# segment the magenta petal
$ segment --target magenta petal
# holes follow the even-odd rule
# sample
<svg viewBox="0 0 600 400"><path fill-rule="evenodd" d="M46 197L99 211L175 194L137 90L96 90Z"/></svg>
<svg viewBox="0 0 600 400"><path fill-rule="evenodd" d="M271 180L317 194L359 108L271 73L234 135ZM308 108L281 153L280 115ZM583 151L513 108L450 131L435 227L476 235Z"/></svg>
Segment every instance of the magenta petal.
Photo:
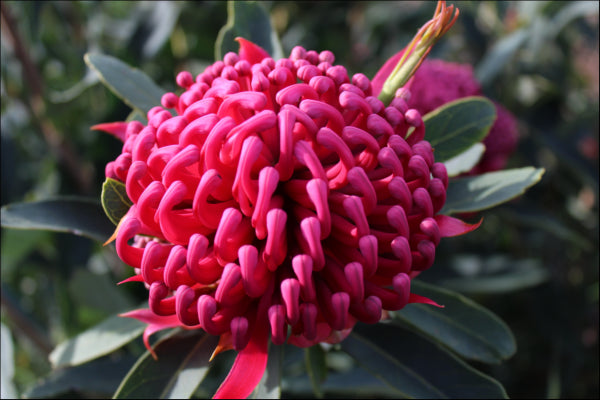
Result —
<svg viewBox="0 0 600 400"><path fill-rule="evenodd" d="M449 237L458 236L473 231L481 225L483 218L476 224L469 224L459 219L444 215L436 215L434 218L438 225L441 237Z"/></svg>
<svg viewBox="0 0 600 400"><path fill-rule="evenodd" d="M240 37L238 37L235 39L240 45L239 53L240 59L245 60L252 64L260 63L263 59L271 56L263 49L259 46L250 41Z"/></svg>
<svg viewBox="0 0 600 400"><path fill-rule="evenodd" d="M386 80L390 75L404 53L404 49L397 53L387 60L384 64L378 71L373 78L371 82L373 96L377 97L381 91Z"/></svg>
<svg viewBox="0 0 600 400"><path fill-rule="evenodd" d="M111 134L122 141L125 142L127 126L128 126L128 122L113 122L111 123L103 123L95 125L90 128L92 130L99 130L104 131Z"/></svg>
<svg viewBox="0 0 600 400"><path fill-rule="evenodd" d="M231 399L243 399L248 397L259 383L263 375L267 365L268 353L268 333L264 332L267 334L261 335L255 334L243 350L239 352L229 373L218 389L213 398L218 399L228 398ZM264 330L263 326L260 330Z"/></svg>

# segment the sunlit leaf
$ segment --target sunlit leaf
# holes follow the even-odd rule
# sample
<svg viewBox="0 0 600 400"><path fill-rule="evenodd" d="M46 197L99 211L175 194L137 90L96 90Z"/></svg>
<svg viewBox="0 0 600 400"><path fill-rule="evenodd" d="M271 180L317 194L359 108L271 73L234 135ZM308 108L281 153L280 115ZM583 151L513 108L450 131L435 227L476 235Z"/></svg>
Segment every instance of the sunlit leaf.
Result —
<svg viewBox="0 0 600 400"><path fill-rule="evenodd" d="M190 398L204 378L209 368L209 359L217 344L219 337L193 331L185 332L170 336L159 342L154 348L158 359L156 361L148 351L138 360L121 383L114 396L119 399L146 398Z"/></svg>
<svg viewBox="0 0 600 400"><path fill-rule="evenodd" d="M489 363L499 363L513 355L516 350L516 346L513 335L507 326L493 313L480 305L461 295L436 286L413 280L411 290L418 294L430 298L445 308L432 307L426 304L409 304L400 311L390 312L394 320L406 325L429 338L451 349L461 356L477 361Z"/></svg>
<svg viewBox="0 0 600 400"><path fill-rule="evenodd" d="M92 199L76 197L59 197L50 199L32 202L14 203L1 207L1 226L9 228L46 230L70 233L91 238L100 241L106 240L114 230L114 226L107 220L100 203Z"/></svg>
<svg viewBox="0 0 600 400"><path fill-rule="evenodd" d="M283 357L283 353L284 347L271 344L269 350L269 355L266 369L262 379L248 398L253 399L277 399L281 398L281 381Z"/></svg>
<svg viewBox="0 0 600 400"><path fill-rule="evenodd" d="M272 29L269 15L260 2L252 1L228 1L228 19L226 24L219 32L215 46L215 58L220 61L227 52L233 52L237 53L239 49L239 45L235 40L236 37L242 37L256 44L261 47L271 55L275 60L283 57L281 45L275 31Z"/></svg>
<svg viewBox="0 0 600 400"><path fill-rule="evenodd" d="M320 345L316 345L308 348L304 349L306 366L309 377L314 394L318 399L322 397L321 383L325 380L327 376L326 353Z"/></svg>
<svg viewBox="0 0 600 400"><path fill-rule="evenodd" d="M99 324L58 345L52 352L49 357L50 361L54 367L73 366L81 364L108 354L120 348L141 335L146 325L134 319L120 317L116 315L108 318Z"/></svg>
<svg viewBox="0 0 600 400"><path fill-rule="evenodd" d="M468 149L458 155L451 158L445 161L444 162L449 177L457 176L462 173L470 171L479 161L485 151L485 146L481 143L476 143Z"/></svg>
<svg viewBox="0 0 600 400"><path fill-rule="evenodd" d="M492 172L470 177L458 178L452 179L448 185L446 202L440 213L446 214L477 211L487 209L503 203L521 195L530 187L539 181L545 171L544 168L524 167L521 168Z"/></svg>
<svg viewBox="0 0 600 400"><path fill-rule="evenodd" d="M107 177L102 187L101 202L106 215L116 226L120 222L122 218L127 212L133 203L130 200L127 195L125 184L112 178Z"/></svg>
<svg viewBox="0 0 600 400"><path fill-rule="evenodd" d="M342 349L353 357L361 366L397 392L399 397L432 398L507 398L507 394L499 382L473 368L441 347L425 339L389 323L379 323L374 325L358 324L351 334L340 344Z"/></svg>
<svg viewBox="0 0 600 400"><path fill-rule="evenodd" d="M87 65L98 73L102 82L116 95L132 108L137 109L144 115L152 108L161 105L161 96L167 92L158 86L153 80L140 70L131 67L116 58L110 56L97 53L88 53L83 57Z"/></svg>
<svg viewBox="0 0 600 400"><path fill-rule="evenodd" d="M496 117L496 110L494 104L486 98L478 96L472 96L463 98L447 103L425 115L423 119L426 129L426 138L434 149L435 161L443 162L457 156L485 138Z"/></svg>

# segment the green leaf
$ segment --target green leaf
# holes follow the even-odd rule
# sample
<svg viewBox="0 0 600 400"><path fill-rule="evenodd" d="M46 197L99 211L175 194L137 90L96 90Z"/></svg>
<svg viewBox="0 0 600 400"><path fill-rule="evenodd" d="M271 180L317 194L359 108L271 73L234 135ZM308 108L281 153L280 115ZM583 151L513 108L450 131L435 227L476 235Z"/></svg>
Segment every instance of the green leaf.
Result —
<svg viewBox="0 0 600 400"><path fill-rule="evenodd" d="M470 171L480 160L485 151L485 146L481 143L477 143L458 155L451 158L445 161L444 162L449 177L457 176L462 173Z"/></svg>
<svg viewBox="0 0 600 400"><path fill-rule="evenodd" d="M113 232L114 228L104 215L101 204L93 199L77 197L58 197L39 201L20 203L14 203L1 207L1 225L8 228L46 230L71 233L104 242Z"/></svg>
<svg viewBox="0 0 600 400"><path fill-rule="evenodd" d="M326 353L320 345L315 345L304 349L306 367L314 394L318 398L322 398L323 395L321 387L321 383L325 380L327 376Z"/></svg>
<svg viewBox="0 0 600 400"><path fill-rule="evenodd" d="M451 262L452 269L457 272L460 276L443 279L440 283L443 287L463 293L493 293L498 294L511 292L536 286L546 281L550 276L548 269L543 267L539 259L515 259L502 255L496 255L485 258L474 255L456 255Z"/></svg>
<svg viewBox="0 0 600 400"><path fill-rule="evenodd" d="M109 398L117 387L122 378L136 361L134 356L118 354L101 358L82 365L66 368L62 368L55 370L38 382L24 394L24 398L31 398L35 399L48 398Z"/></svg>
<svg viewBox="0 0 600 400"><path fill-rule="evenodd" d="M140 321L130 318L124 318L116 315L108 318L99 324L58 345L52 352L49 357L50 361L54 367L74 366L82 364L113 352L141 335L146 325Z"/></svg>
<svg viewBox="0 0 600 400"><path fill-rule="evenodd" d="M195 331L188 331L169 336L160 342L154 347L158 360L154 360L150 353L146 352L135 364L121 383L114 396L119 399L132 398L190 398L205 376L209 368L209 359L218 342L218 337Z"/></svg>
<svg viewBox="0 0 600 400"><path fill-rule="evenodd" d="M429 298L446 307L440 308L425 304L409 304L400 311L390 312L394 321L398 321L430 339L447 347L463 357L477 361L488 363L498 363L512 356L516 350L516 346L513 335L509 329L495 314L464 296L436 286L413 280L411 291Z"/></svg>
<svg viewBox="0 0 600 400"><path fill-rule="evenodd" d="M215 45L215 56L216 60L222 60L224 55L229 52L233 52L238 53L239 45L235 40L236 37L242 37L256 44L261 47L275 59L283 58L283 52L278 38L275 32L272 28L269 15L260 2L252 1L228 1L227 5L228 13L228 19L226 24L219 32Z"/></svg>
<svg viewBox="0 0 600 400"><path fill-rule="evenodd" d="M157 85L153 80L140 70L129 66L121 61L113 57L96 53L85 53L84 60L88 66L98 73L100 79L113 93L124 101L129 107L139 110L144 116L151 108L161 105L161 98L167 92Z"/></svg>
<svg viewBox="0 0 600 400"><path fill-rule="evenodd" d="M488 86L502 69L512 58L519 48L524 44L531 33L529 29L525 28L520 28L497 41L486 53L475 69L475 76L482 86Z"/></svg>
<svg viewBox="0 0 600 400"><path fill-rule="evenodd" d="M466 151L474 144L483 140L496 118L496 110L494 104L486 98L478 96L471 96L450 102L430 112L423 117L426 131L426 139L432 144L436 161L443 162Z"/></svg>
<svg viewBox="0 0 600 400"><path fill-rule="evenodd" d="M133 203L130 200L127 195L125 184L117 180L107 177L102 187L101 202L105 213L112 222L116 225L118 225L122 218L127 212Z"/></svg>
<svg viewBox="0 0 600 400"><path fill-rule="evenodd" d="M269 353L266 370L260 382L248 398L253 399L277 399L281 398L281 381L283 358L283 352L284 346L278 346L270 343Z"/></svg>
<svg viewBox="0 0 600 400"><path fill-rule="evenodd" d="M380 323L372 325L358 324L353 331L341 344L341 348L355 359L357 363L397 392L397 396L421 398L507 398L507 394L501 384L492 378L478 371L441 347L419 336L388 323Z"/></svg>
<svg viewBox="0 0 600 400"><path fill-rule="evenodd" d="M357 399L376 398L399 398L398 391L388 386L382 381L361 367L355 366L354 368L341 372L333 372L329 373L326 380L321 386L325 398ZM310 388L309 378L305 375L301 376L284 378L285 388L285 397L290 398L310 398L315 395Z"/></svg>
<svg viewBox="0 0 600 400"><path fill-rule="evenodd" d="M494 207L510 200L522 194L530 187L539 181L545 171L543 168L525 167L522 168L512 169L487 173L476 176L452 179L448 185L446 202L440 213L445 214L478 211Z"/></svg>

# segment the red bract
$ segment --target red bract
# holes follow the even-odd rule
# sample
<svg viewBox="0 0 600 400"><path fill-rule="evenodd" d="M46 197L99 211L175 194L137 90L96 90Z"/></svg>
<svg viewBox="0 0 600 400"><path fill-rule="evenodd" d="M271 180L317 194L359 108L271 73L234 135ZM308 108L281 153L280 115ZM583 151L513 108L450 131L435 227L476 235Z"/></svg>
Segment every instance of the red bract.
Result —
<svg viewBox="0 0 600 400"><path fill-rule="evenodd" d="M433 302L410 292L411 277L432 266L441 237L458 235L477 228L450 217L437 214L445 202L448 177L444 165L435 161L432 146L424 140L425 130L420 113L398 97L387 106L375 97L369 79L361 73L350 77L343 66L335 65L331 51L315 52L295 47L289 57L275 61L253 43L241 39L240 55L230 52L195 78L183 71L175 79L185 91L180 95L165 93L161 106L148 111L148 125L133 121L126 125L98 126L113 130L117 137L125 126L123 153L106 166L106 176L122 181L133 204L117 230L116 247L120 259L140 271L128 281L146 282L149 290L149 309L125 314L149 323L149 333L164 327L181 326L221 336L219 351L232 348L240 352L230 373L215 397L246 397L258 383L266 367L268 339L278 346L286 342L304 347L322 342L335 343L344 340L356 322L377 323L385 310L398 310L411 302Z"/></svg>

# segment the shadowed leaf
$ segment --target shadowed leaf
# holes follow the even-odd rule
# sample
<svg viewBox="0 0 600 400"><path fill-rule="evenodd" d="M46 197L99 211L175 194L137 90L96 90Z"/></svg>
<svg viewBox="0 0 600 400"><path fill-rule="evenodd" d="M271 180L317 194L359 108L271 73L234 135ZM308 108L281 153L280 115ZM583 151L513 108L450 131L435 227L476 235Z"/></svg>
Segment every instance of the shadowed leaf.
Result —
<svg viewBox="0 0 600 400"><path fill-rule="evenodd" d="M100 203L93 199L74 197L60 197L56 198L32 202L14 203L1 207L1 223L3 227L21 229L33 229L66 232L91 238L100 241L104 241L111 235L114 228L106 218Z"/></svg>

